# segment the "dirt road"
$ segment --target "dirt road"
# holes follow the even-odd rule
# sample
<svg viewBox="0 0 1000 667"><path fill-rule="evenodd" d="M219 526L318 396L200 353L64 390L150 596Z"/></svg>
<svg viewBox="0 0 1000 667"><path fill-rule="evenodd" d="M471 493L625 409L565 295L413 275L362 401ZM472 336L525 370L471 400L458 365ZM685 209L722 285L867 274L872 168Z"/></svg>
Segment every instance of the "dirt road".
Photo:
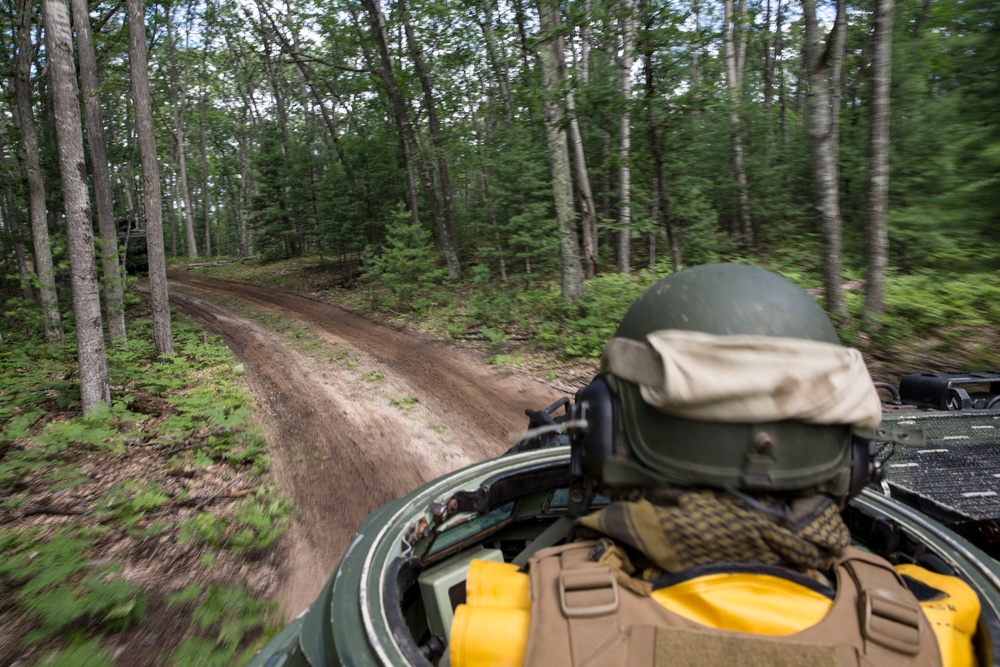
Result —
<svg viewBox="0 0 1000 667"><path fill-rule="evenodd" d="M562 395L553 388L511 372L487 366L470 354L437 341L380 325L339 308L294 293L181 272L170 273L170 282L188 289L171 291L171 304L222 336L245 367L249 386L262 410L262 424L271 446L274 473L283 490L297 505L279 599L287 617L292 618L316 597L364 517L376 507L448 471L504 452L512 443L507 434L526 428L525 407L544 408ZM323 342L327 353L303 355L282 342L278 337L212 302L220 297L292 318Z"/></svg>

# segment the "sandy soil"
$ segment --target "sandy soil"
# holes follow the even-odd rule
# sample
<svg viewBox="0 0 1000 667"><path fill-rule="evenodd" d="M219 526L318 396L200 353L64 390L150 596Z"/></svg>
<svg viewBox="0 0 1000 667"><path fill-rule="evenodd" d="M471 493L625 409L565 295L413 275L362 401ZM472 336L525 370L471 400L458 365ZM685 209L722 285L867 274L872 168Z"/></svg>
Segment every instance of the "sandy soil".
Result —
<svg viewBox="0 0 1000 667"><path fill-rule="evenodd" d="M262 424L270 444L277 481L296 506L295 520L288 535L279 599L287 618L294 617L317 596L364 517L374 508L450 470L502 453L513 444L508 434L526 428L525 408L544 408L562 395L558 390L509 370L489 367L471 353L407 332L399 331L301 294L174 271L169 280L188 289L171 291L171 304L222 336L245 367L250 389L262 409ZM220 297L295 319L339 355L301 354L268 332L211 301ZM416 397L416 403L407 407L400 397ZM346 365L344 350L353 361Z"/></svg>

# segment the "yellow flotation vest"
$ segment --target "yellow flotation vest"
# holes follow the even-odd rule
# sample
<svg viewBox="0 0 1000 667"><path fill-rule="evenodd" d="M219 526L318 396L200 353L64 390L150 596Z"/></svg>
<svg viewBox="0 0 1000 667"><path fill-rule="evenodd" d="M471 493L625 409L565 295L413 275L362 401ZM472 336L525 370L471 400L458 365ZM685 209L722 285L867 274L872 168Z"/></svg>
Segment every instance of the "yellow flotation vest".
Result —
<svg viewBox="0 0 1000 667"><path fill-rule="evenodd" d="M697 576L653 591L651 598L668 610L708 630L724 630L763 636L782 637L802 632L820 623L835 603L828 595L784 577L763 573L732 571ZM531 626L530 578L513 564L473 560L467 579L467 602L456 609L450 639L451 663L452 667L520 667L524 664ZM979 616L979 601L974 591L958 578L934 573L914 565L900 565L895 571L926 586L920 606L933 631L944 667L976 667L972 642Z"/></svg>

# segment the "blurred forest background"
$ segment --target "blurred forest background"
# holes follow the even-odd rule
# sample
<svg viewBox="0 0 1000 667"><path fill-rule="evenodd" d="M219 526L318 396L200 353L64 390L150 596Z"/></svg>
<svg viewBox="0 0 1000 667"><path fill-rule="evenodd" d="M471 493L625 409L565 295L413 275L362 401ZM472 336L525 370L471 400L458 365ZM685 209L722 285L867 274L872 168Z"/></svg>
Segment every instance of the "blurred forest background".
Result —
<svg viewBox="0 0 1000 667"><path fill-rule="evenodd" d="M164 274L166 261L236 257L265 261L308 256L341 269L335 286L366 286L366 306L417 317L463 293L464 313L505 335L505 321L555 346L572 337L551 323L597 327L589 344L562 349L564 354L595 354L612 319L649 281L685 266L719 260L759 262L817 290L849 343L923 343L933 337L965 364L995 364L1000 308L1000 5L993 0L840 0L834 3L811 0L537 0L352 0L319 4L301 0L117 2L2 0L0 150L5 337L45 335L51 344L75 328L81 367L99 363L100 319L109 342L124 341L122 275L149 272L158 353L172 349ZM84 409L109 397L101 386L83 396ZM80 381L102 383L99 367Z"/></svg>

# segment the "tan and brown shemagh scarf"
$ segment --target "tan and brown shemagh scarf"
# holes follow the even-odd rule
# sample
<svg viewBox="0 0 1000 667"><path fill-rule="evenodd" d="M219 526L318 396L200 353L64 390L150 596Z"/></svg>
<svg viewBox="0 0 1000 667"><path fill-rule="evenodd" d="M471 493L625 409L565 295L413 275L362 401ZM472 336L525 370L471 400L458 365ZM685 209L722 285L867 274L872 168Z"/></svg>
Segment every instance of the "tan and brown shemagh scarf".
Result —
<svg viewBox="0 0 1000 667"><path fill-rule="evenodd" d="M605 508L576 520L578 536L595 538L608 537L615 543L629 547L648 559L649 563L636 562L634 566L624 550L604 541L597 555L615 570L631 574L638 568L645 568L640 577L647 580L665 573L674 573L698 565L731 562L786 566L821 580L821 571L831 568L834 559L850 542L850 534L840 515L838 506L826 496L816 495L792 500L769 498L743 498L723 491L699 490L659 492L655 503L646 498L616 501ZM648 594L649 587L638 583L636 592Z"/></svg>

